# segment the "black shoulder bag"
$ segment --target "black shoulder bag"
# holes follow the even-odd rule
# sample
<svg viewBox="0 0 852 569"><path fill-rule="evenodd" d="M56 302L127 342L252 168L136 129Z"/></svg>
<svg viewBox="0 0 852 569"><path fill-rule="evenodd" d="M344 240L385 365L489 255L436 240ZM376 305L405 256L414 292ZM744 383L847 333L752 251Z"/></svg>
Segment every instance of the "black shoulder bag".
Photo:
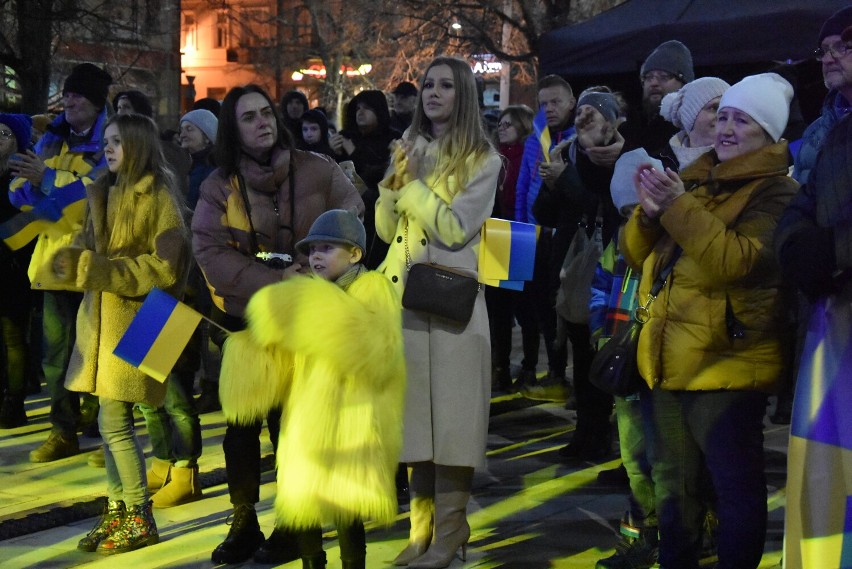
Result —
<svg viewBox="0 0 852 569"><path fill-rule="evenodd" d="M678 247L669 262L656 278L645 302L634 310L629 324L617 332L595 355L592 361L589 373L589 380L595 387L609 394L624 397L638 392L644 381L638 370L637 359L638 342L642 327L650 317L649 308L665 284L682 250Z"/></svg>

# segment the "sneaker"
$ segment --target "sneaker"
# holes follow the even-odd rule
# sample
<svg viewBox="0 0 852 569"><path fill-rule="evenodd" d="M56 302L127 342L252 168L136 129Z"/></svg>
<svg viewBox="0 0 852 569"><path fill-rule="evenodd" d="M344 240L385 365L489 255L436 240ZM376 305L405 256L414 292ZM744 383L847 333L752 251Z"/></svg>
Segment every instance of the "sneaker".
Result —
<svg viewBox="0 0 852 569"><path fill-rule="evenodd" d="M626 521L622 521L620 529L621 539L616 545L616 551L612 556L599 560L596 564L595 569L650 569L656 566L658 555L658 540L656 527L639 528L631 525Z"/></svg>
<svg viewBox="0 0 852 569"><path fill-rule="evenodd" d="M549 376L536 385L534 385L524 388L522 392L525 397L532 400L565 402L570 397L570 387L564 378Z"/></svg>
<svg viewBox="0 0 852 569"><path fill-rule="evenodd" d="M29 456L30 462L37 463L50 462L75 455L79 453L79 446L76 434L66 435L56 432L51 432L47 441L39 447L31 452Z"/></svg>

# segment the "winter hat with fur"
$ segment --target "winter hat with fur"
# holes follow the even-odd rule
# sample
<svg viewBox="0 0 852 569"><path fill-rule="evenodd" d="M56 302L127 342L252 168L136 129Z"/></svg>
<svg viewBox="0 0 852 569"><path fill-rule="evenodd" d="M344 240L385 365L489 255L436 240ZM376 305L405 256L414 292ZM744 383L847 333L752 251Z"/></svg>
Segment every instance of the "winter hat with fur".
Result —
<svg viewBox="0 0 852 569"><path fill-rule="evenodd" d="M63 95L69 92L75 93L84 97L93 103L94 106L99 110L103 108L107 100L109 86L113 81L111 76L105 71L93 64L89 63L83 63L74 67L70 75L66 78L63 88Z"/></svg>
<svg viewBox="0 0 852 569"><path fill-rule="evenodd" d="M725 91L720 101L719 110L728 107L737 109L747 114L761 126L772 138L776 142L780 139L787 125L789 114L789 108L793 95L793 88L789 82L776 73L765 73L746 77Z"/></svg>
<svg viewBox="0 0 852 569"><path fill-rule="evenodd" d="M703 107L710 101L722 95L730 86L726 81L715 77L703 77L686 84L682 88L675 92L667 94L661 102L660 115L678 128L688 132L692 130L698 115Z"/></svg>
<svg viewBox="0 0 852 569"><path fill-rule="evenodd" d="M197 109L187 113L180 118L180 123L189 122L201 130L207 137L211 143L215 143L217 134L218 124L218 119L213 113L205 109Z"/></svg>
<svg viewBox="0 0 852 569"><path fill-rule="evenodd" d="M366 234L364 226L357 216L348 210L334 209L325 212L316 219L312 225L307 236L296 244L296 248L300 253L308 254L310 244L317 241L343 244L358 247L363 254L366 249Z"/></svg>
<svg viewBox="0 0 852 569"><path fill-rule="evenodd" d="M31 139L32 119L29 115L9 113L0 113L0 122L8 127L12 132L17 144L17 152L22 153L31 147Z"/></svg>
<svg viewBox="0 0 852 569"><path fill-rule="evenodd" d="M691 53L687 47L682 43L676 40L671 40L663 43L656 48L647 58L643 64L640 71L640 76L644 76L648 72L655 70L661 70L675 75L681 82L686 83L693 81L694 77L693 62Z"/></svg>

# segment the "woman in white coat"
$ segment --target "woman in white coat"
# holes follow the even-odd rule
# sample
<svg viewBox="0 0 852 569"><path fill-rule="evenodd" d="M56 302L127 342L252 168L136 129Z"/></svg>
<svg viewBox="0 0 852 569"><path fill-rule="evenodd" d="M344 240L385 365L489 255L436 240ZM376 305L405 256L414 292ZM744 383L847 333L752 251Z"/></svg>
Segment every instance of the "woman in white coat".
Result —
<svg viewBox="0 0 852 569"><path fill-rule="evenodd" d="M490 338L484 294L479 293L470 322L461 324L404 309L403 324L408 375L402 460L408 464L411 499L411 531L409 544L393 563L418 568L440 568L448 566L460 547L463 555L471 532L465 515L474 469L484 466L490 395ZM377 235L391 245L387 257L379 269L392 281L401 296L407 279L407 259L412 263L430 262L452 267L476 277L481 226L492 210L501 162L481 127L475 81L468 64L456 58L438 57L426 69L412 125L394 152L387 176L380 184L380 196L376 206Z"/></svg>

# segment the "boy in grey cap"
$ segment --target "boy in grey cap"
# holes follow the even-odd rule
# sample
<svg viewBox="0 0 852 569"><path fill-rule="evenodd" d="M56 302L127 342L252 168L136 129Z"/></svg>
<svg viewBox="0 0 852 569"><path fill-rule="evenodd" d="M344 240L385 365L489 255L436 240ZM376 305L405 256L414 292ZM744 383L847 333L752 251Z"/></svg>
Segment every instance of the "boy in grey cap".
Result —
<svg viewBox="0 0 852 569"><path fill-rule="evenodd" d="M298 251L307 255L314 278L297 277L262 288L251 299L246 310L247 330L231 334L224 355L221 393L223 410L229 421L246 421L264 416L274 404L282 404L286 412L278 440L278 494L275 501L276 527L297 533L303 567L319 568L327 566L322 544L322 526L333 522L337 527L343 568L365 568L366 546L363 520L368 519L384 524L394 523L397 511L395 473L401 447L405 369L400 301L391 283L383 274L367 270L361 262L366 242L365 229L355 214L338 208L321 214L312 225L308 235L295 245ZM246 371L245 361L258 362Z"/></svg>

